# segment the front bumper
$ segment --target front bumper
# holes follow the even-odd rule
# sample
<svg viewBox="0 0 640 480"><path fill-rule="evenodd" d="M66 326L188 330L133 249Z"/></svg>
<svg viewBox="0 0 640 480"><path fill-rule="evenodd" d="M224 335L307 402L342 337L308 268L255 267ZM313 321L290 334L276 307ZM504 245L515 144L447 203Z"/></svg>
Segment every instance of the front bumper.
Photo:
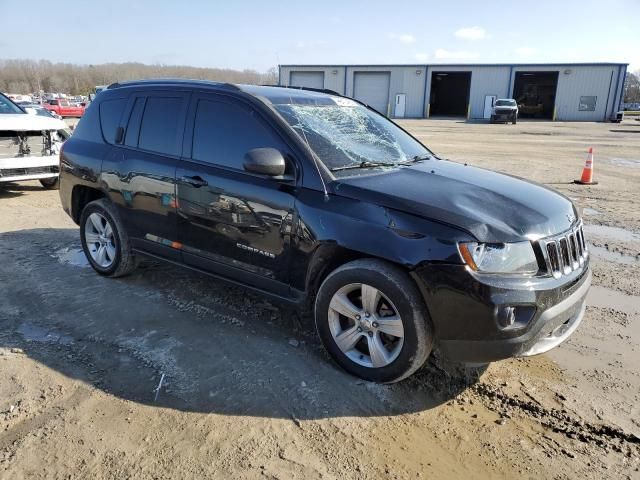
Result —
<svg viewBox="0 0 640 480"><path fill-rule="evenodd" d="M517 119L517 113L515 112L512 112L508 113L495 113L491 115L491 119L492 121L501 122L509 122Z"/></svg>
<svg viewBox="0 0 640 480"><path fill-rule="evenodd" d="M581 270L561 279L486 279L468 272L463 266L431 266L417 273L430 313L439 347L445 356L451 360L467 363L484 363L509 358L541 354L557 346L564 341L577 329L583 318L586 306L585 299L591 283L592 275L587 261ZM512 306L526 313L524 320L513 328L501 328L498 321L499 313L505 306Z"/></svg>
<svg viewBox="0 0 640 480"><path fill-rule="evenodd" d="M0 157L0 182L10 182L39 179L52 178L57 177L59 173L59 159L57 155L51 155L47 156L28 156L4 158Z"/></svg>

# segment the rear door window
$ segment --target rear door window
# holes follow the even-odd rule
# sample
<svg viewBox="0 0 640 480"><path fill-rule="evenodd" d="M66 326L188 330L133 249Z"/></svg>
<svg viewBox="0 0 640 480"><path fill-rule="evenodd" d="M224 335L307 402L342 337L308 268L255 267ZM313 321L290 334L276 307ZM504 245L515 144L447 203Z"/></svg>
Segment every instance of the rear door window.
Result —
<svg viewBox="0 0 640 480"><path fill-rule="evenodd" d="M197 105L193 136L192 159L216 165L242 170L245 153L254 148L269 147L278 149L284 153L284 144L273 130L258 115L254 110L242 104L224 99L199 99Z"/></svg>
<svg viewBox="0 0 640 480"><path fill-rule="evenodd" d="M180 95L172 96L154 96L147 96L138 136L138 147L144 150L173 156L177 156L181 153L185 104L185 97Z"/></svg>

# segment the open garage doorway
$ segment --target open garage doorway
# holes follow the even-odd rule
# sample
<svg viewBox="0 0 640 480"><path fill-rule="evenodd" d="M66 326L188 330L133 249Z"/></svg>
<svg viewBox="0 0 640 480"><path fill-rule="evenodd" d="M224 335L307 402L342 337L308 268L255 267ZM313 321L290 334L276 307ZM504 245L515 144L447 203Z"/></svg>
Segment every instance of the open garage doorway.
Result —
<svg viewBox="0 0 640 480"><path fill-rule="evenodd" d="M553 119L558 78L558 71L553 72L516 72L514 86L514 94L513 98L517 101L519 108L519 116L525 118L536 118Z"/></svg>
<svg viewBox="0 0 640 480"><path fill-rule="evenodd" d="M429 116L449 116L466 117L468 108L470 92L471 78L471 72L433 72L431 78L430 107Z"/></svg>

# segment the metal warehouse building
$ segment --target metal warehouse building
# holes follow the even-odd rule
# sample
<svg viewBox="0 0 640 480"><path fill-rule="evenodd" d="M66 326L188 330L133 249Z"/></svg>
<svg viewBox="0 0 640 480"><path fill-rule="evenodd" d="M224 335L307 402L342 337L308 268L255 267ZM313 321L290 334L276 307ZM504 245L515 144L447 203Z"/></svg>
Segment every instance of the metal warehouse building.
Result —
<svg viewBox="0 0 640 480"><path fill-rule="evenodd" d="M332 90L368 104L380 112L395 118L461 117L472 119L489 118L491 109L496 98L516 98L520 107L520 117L526 117L570 121L602 121L610 119L620 109L627 64L605 63L592 63L566 64L391 65L280 65L279 70L280 86L300 86Z"/></svg>

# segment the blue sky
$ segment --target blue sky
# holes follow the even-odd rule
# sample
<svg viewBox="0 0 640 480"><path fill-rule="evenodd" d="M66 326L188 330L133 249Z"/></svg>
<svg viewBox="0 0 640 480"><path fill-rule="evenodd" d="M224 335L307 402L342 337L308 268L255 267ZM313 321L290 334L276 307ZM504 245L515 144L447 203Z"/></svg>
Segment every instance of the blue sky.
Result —
<svg viewBox="0 0 640 480"><path fill-rule="evenodd" d="M640 0L576 1L437 1L295 1L170 1L112 0L97 2L74 0L45 1L0 0L4 19L0 37L0 58L27 58L87 64L130 61L149 63L256 69L262 71L279 64L341 63L414 63L569 62L609 61L631 63L631 70L640 69Z"/></svg>

